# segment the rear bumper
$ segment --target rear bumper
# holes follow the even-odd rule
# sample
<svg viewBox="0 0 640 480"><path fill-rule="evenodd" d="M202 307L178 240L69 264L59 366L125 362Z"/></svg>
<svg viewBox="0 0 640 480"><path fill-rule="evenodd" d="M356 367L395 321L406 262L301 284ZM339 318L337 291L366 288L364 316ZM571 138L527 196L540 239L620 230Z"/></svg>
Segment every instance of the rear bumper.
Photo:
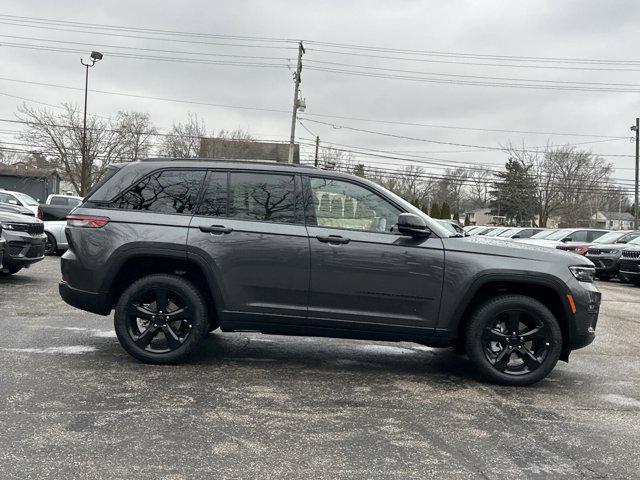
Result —
<svg viewBox="0 0 640 480"><path fill-rule="evenodd" d="M100 315L107 315L111 312L111 307L108 300L108 296L105 294L85 291L71 287L65 282L63 281L59 283L59 294L66 303L76 308Z"/></svg>

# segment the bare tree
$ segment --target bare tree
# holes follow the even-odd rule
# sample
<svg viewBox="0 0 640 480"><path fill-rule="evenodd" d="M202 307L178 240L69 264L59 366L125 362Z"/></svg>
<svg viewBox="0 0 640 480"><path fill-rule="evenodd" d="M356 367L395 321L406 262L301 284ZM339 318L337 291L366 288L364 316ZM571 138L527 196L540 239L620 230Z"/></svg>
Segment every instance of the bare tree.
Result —
<svg viewBox="0 0 640 480"><path fill-rule="evenodd" d="M199 155L200 147L202 138L207 136L207 132L205 124L196 114L188 113L186 123L180 122L174 123L168 134L163 139L159 151L160 155L175 158L197 158Z"/></svg>
<svg viewBox="0 0 640 480"><path fill-rule="evenodd" d="M133 161L150 156L153 145L153 140L157 132L151 121L150 117L148 113L119 111L116 117L114 125L118 135L118 142L122 145L119 153L121 161Z"/></svg>
<svg viewBox="0 0 640 480"><path fill-rule="evenodd" d="M339 170L351 173L355 167L353 164L353 155L349 152L344 151L330 147L322 147L319 149L318 162L318 166L323 169L328 170Z"/></svg>
<svg viewBox="0 0 640 480"><path fill-rule="evenodd" d="M470 204L472 208L483 208L488 207L491 197L490 193L491 189L491 182L493 177L493 173L487 169L488 170L474 170L468 173L469 184L468 189L468 204Z"/></svg>
<svg viewBox="0 0 640 480"><path fill-rule="evenodd" d="M61 113L55 113L47 109L37 109L24 105L18 108L18 118L28 123L26 131L19 136L36 151L50 159L56 167L61 169L63 178L69 181L80 195L85 195L94 183L100 179L109 164L122 157L122 147L119 133L109 122L93 116L88 117L87 122L86 157L83 162L82 151L83 122L81 110L75 105L63 103Z"/></svg>

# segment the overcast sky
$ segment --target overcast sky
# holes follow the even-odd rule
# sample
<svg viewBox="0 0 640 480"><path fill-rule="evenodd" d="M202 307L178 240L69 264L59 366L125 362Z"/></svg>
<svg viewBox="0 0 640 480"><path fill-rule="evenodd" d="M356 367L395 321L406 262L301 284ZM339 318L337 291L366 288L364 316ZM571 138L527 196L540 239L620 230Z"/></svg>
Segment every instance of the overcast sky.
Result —
<svg viewBox="0 0 640 480"><path fill-rule="evenodd" d="M344 126L440 142L497 147L510 141L531 146L602 141L582 146L603 154L633 155L633 144L627 139L604 139L595 135L631 137L629 127L640 112L640 56L637 52L640 12L635 1L396 1L295 1L110 1L92 2L67 0L45 1L23 0L3 3L0 14L43 19L106 24L115 26L222 35L308 40L302 79L302 95L307 102L306 118ZM84 72L79 62L80 53L69 51L56 52L19 48L15 45L37 45L66 50L103 51L106 57L90 73L90 89L179 100L290 111L293 93L292 70L296 54L296 43L252 42L220 38L174 36L160 40L130 36L157 36L129 30L110 31L124 36L98 34L106 30L59 25L42 28L0 16L0 93L52 104L82 101L82 91L9 81L43 82L82 89ZM89 99L90 112L108 117L123 109L148 112L162 132L191 112L201 116L210 130L243 128L259 138L288 140L291 114L218 107L121 96L92 92ZM499 163L506 159L502 152L375 135L306 121L306 126L326 142L393 151L456 162ZM609 88L638 90L634 92L548 90L439 83L392 78L379 78L310 69L314 67L467 82L515 83L469 76L526 79L519 83L576 86L575 81L626 85ZM347 49L320 45L311 41L455 54L611 60L617 64L509 60L490 58ZM109 53L139 54L226 62L222 64L191 63L117 57ZM633 179L633 156L608 156L617 168L614 178ZM0 119L13 118L21 100L1 95ZM584 134L595 137L478 131L435 126ZM314 116L321 115L433 125L413 126ZM15 125L0 123L0 138L10 142ZM269 63L278 67L232 66L227 62ZM391 169L396 160L362 159ZM298 125L297 135L308 139L312 136ZM375 67L386 70L360 69L356 66ZM456 78L433 74L463 75ZM336 62L343 66L312 62Z"/></svg>

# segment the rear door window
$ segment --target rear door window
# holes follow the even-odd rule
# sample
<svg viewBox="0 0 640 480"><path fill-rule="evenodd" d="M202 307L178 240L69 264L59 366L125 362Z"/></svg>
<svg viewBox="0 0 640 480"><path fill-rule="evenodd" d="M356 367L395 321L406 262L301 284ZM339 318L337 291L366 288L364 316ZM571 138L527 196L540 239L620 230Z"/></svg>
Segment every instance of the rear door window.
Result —
<svg viewBox="0 0 640 480"><path fill-rule="evenodd" d="M110 206L114 208L130 210L136 210L169 214L193 214L197 201L199 192L205 176L205 170L174 169L156 172L146 177L126 192Z"/></svg>
<svg viewBox="0 0 640 480"><path fill-rule="evenodd" d="M267 174L260 172L231 172L229 180L229 192L228 217L239 220L257 221L283 223L302 223L301 215L297 213L298 207L296 183L294 175L280 174Z"/></svg>
<svg viewBox="0 0 640 480"><path fill-rule="evenodd" d="M203 190L203 196L197 211L198 215L217 217L223 217L227 215L228 197L228 172L224 171L209 171L206 178Z"/></svg>

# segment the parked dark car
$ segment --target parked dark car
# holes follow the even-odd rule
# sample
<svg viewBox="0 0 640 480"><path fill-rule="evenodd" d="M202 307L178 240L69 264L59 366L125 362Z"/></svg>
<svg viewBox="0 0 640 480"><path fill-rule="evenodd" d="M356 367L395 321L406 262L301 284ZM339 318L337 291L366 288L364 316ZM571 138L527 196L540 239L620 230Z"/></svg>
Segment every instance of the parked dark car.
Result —
<svg viewBox="0 0 640 480"><path fill-rule="evenodd" d="M66 232L70 247L61 259L62 279L58 291L69 305L107 316L113 309L116 334L124 349L142 362L175 363L193 352L207 332L220 327L223 332L252 331L274 334L416 342L433 347L461 346L482 374L495 383L526 386L545 377L560 359L567 361L571 351L593 342L601 297L593 282L594 265L583 257L479 237L453 235L421 211L375 183L354 176L294 165L241 161L171 160L161 159L110 166L105 178L69 218Z"/></svg>
<svg viewBox="0 0 640 480"><path fill-rule="evenodd" d="M22 269L28 267L44 258L44 249L46 239L43 222L33 217L0 211L0 224L2 227L2 238L6 241L0 273L0 275L10 275L16 273Z"/></svg>
<svg viewBox="0 0 640 480"><path fill-rule="evenodd" d="M622 232L611 232L600 237L589 246L585 256L594 263L596 270L596 277L606 280L617 276L619 270L622 251L629 244L640 241L640 231L624 231Z"/></svg>
<svg viewBox="0 0 640 480"><path fill-rule="evenodd" d="M4 251L6 244L6 242L2 236L2 224L0 224L0 272L2 271L3 267L2 263L3 261Z"/></svg>
<svg viewBox="0 0 640 480"><path fill-rule="evenodd" d="M632 241L622 250L619 269L618 276L622 281L634 283L636 285L640 286L640 240L637 238Z"/></svg>

